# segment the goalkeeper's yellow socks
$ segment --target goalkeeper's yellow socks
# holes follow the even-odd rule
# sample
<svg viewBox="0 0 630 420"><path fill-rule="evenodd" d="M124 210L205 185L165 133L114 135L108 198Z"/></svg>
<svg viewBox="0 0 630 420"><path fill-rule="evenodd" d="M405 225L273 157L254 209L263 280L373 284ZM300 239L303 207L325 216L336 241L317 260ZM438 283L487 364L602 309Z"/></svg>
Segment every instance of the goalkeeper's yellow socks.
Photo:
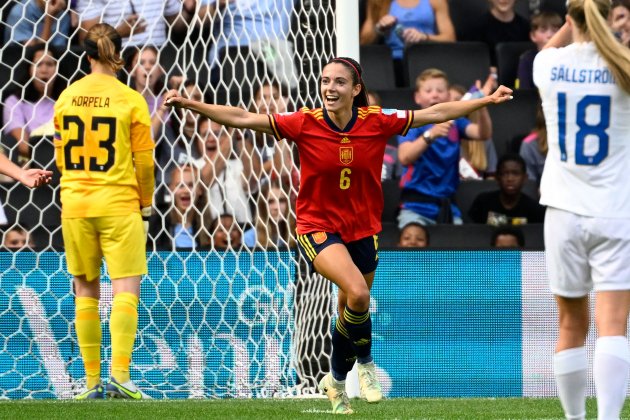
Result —
<svg viewBox="0 0 630 420"><path fill-rule="evenodd" d="M372 337L372 324L370 316L369 309L365 311L355 311L346 305L344 312L344 325L348 333L349 338L352 343L355 352L359 363L368 363L372 361L371 351Z"/></svg>
<svg viewBox="0 0 630 420"><path fill-rule="evenodd" d="M332 345L331 368L331 372L335 380L342 381L346 379L347 374L352 368L357 358L345 327L339 317L336 321L335 327L332 333Z"/></svg>
<svg viewBox="0 0 630 420"><path fill-rule="evenodd" d="M80 350L83 359L87 380L87 389L90 389L100 383L101 352L101 323L99 313L99 303L98 299L90 297L77 297L75 301L76 309L76 314L75 327Z"/></svg>
<svg viewBox="0 0 630 420"><path fill-rule="evenodd" d="M129 367L137 329L138 315L138 297L134 294L126 292L116 293L113 299L110 321L110 330L112 346L112 364L111 373L118 383L127 383L130 379Z"/></svg>

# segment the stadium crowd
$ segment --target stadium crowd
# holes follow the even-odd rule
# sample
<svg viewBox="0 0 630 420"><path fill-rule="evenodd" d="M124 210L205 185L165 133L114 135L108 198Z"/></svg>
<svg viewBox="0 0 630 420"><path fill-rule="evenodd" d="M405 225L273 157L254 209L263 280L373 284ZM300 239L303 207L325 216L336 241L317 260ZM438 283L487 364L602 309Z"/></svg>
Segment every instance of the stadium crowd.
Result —
<svg viewBox="0 0 630 420"><path fill-rule="evenodd" d="M3 153L22 166L54 168L52 146L52 108L61 90L86 73L82 44L86 31L99 21L112 24L122 36L125 65L118 77L144 96L149 107L155 143L156 190L148 249L294 247L295 201L299 184L299 163L293 145L265 134L225 127L189 111L164 107L163 96L172 89L191 99L239 105L261 113L279 113L296 110L301 105L296 98L306 82L295 49L294 27L299 25L298 6L291 0L244 2L237 0L136 0L112 3L105 0L22 0L2 5L2 121L1 140ZM547 149L544 116L536 111L538 100L532 81L533 57L564 22L564 1L531 1L520 9L516 1L489 0L484 2L395 0L385 1L361 0L361 61L367 80L378 66L390 66L370 100L386 108L408 109L491 94L499 82L518 89L508 115L482 111L455 121L413 129L406 137L392 138L386 150L382 171L386 202L382 245L429 246L429 235L434 224L491 224L482 243L490 244L494 226L532 224L541 225L543 209L537 208L538 187ZM36 247L56 246L53 233L60 230L58 198L53 194L36 216L21 209L23 191L4 178L1 198L8 218L2 230L5 237L19 231L30 232ZM455 67L425 54L423 66L414 66L413 57L436 45L444 50L483 44L488 59L482 74L461 63ZM622 43L629 44L630 8L627 0L615 0L609 23ZM234 49L259 78L244 85L235 71ZM421 239L409 242L403 240L408 223L416 226ZM477 20L461 17L477 2ZM374 60L370 51L388 52ZM463 59L453 53L450 61Z"/></svg>

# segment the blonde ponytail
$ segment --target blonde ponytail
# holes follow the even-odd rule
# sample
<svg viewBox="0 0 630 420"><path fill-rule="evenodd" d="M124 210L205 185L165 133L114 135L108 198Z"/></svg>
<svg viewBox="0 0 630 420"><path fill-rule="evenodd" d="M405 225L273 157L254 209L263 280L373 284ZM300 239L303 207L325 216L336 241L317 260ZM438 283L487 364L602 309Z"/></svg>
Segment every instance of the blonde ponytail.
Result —
<svg viewBox="0 0 630 420"><path fill-rule="evenodd" d="M95 59L108 66L115 72L119 70L123 67L124 63L120 56L121 44L121 37L113 27L104 23L99 23L90 28L84 42L87 55L92 58Z"/></svg>
<svg viewBox="0 0 630 420"><path fill-rule="evenodd" d="M570 0L568 6L568 12L580 31L590 36L600 54L606 62L615 79L618 86L627 93L630 94L630 49L618 42L614 36L608 25L607 18L611 5L610 0Z"/></svg>

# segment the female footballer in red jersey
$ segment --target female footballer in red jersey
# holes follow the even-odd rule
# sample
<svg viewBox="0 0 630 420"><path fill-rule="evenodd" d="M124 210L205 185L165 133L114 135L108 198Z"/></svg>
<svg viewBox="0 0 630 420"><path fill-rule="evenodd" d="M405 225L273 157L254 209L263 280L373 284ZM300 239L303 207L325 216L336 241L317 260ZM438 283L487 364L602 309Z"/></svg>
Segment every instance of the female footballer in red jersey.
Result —
<svg viewBox="0 0 630 420"><path fill-rule="evenodd" d="M315 109L303 108L297 112L269 115L253 113L235 107L205 104L187 99L174 92L165 96L166 105L186 108L204 115L217 122L228 126L255 130L295 142L298 147L301 166L301 182L297 200L297 231L300 250L311 263L314 269L339 287L339 314L333 334L332 370L319 382L319 389L328 395L335 413L352 413L345 389L345 377L357 360L361 395L369 402L378 402L383 398L371 354L370 290L377 265L377 235L380 231L383 201L380 177L386 141L393 135L406 133L412 127L451 120L493 103L501 103L510 99L512 91L502 85L490 96L476 100L442 103L423 110L407 111L390 110L368 105L366 89L361 77L362 68L354 59L341 57L333 59L323 67L321 79L321 93L324 107ZM430 147L427 142L420 147Z"/></svg>

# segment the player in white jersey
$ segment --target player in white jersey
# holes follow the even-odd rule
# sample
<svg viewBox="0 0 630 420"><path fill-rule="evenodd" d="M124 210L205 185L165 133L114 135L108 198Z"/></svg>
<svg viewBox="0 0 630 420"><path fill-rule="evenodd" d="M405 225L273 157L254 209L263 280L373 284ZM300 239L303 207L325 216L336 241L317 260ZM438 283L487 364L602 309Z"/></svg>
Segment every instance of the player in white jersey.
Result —
<svg viewBox="0 0 630 420"><path fill-rule="evenodd" d="M630 365L630 354L626 337L627 321L630 309L630 182L627 176L630 165L630 51L615 40L606 23L611 0L568 0L567 22L536 57L534 64L534 81L540 91L547 127L549 147L541 184L541 203L548 206L545 221L545 241L548 273L559 311L559 333L554 356L554 372L559 396L567 419L584 419L586 415L585 402L588 365L585 344L589 326L589 311L588 294L592 288L596 293L595 316L598 336L593 361L593 367L599 419L618 419L625 401Z"/></svg>

